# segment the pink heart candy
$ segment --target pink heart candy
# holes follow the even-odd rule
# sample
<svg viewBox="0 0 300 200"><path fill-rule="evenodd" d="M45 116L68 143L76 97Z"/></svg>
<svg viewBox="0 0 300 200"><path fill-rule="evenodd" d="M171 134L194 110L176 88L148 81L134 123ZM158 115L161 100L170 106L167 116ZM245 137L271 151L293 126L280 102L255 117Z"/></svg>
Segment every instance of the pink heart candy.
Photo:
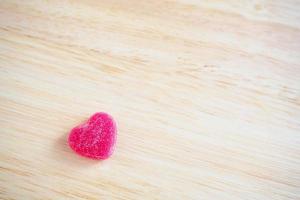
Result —
<svg viewBox="0 0 300 200"><path fill-rule="evenodd" d="M111 116L107 114L102 112L98 112L93 115L84 123L75 127L71 131L69 135L68 141L70 146L74 151L80 155L90 158L95 159L105 159L111 156L114 150L116 141L117 131L116 124L114 120Z"/></svg>

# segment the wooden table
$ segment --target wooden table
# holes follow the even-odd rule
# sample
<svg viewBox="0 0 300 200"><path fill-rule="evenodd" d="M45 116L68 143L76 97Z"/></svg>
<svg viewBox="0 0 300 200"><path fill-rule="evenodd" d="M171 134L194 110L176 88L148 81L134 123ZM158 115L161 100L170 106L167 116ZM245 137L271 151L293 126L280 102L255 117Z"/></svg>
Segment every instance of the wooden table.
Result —
<svg viewBox="0 0 300 200"><path fill-rule="evenodd" d="M206 0L202 1L180 0L175 1L107 0L51 0L47 1L33 0L0 0L0 191L0 199L156 199L267 200L300 199L300 2L295 0L217 1ZM116 151L110 159L98 162L78 156L68 147L67 138L70 129L87 119L90 115L98 111L105 111L114 116L118 123L119 131Z"/></svg>

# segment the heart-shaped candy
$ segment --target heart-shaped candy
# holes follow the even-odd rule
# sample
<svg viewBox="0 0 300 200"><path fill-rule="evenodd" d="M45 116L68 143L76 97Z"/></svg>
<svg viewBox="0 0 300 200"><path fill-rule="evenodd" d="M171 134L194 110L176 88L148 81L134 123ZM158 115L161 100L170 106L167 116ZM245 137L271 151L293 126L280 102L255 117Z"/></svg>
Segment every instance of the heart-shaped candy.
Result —
<svg viewBox="0 0 300 200"><path fill-rule="evenodd" d="M70 146L74 151L80 155L90 158L95 159L105 159L111 156L114 150L115 145L116 141L117 131L116 124L112 117L106 113L98 112L93 115L84 123L75 127L71 131L69 135L68 141Z"/></svg>

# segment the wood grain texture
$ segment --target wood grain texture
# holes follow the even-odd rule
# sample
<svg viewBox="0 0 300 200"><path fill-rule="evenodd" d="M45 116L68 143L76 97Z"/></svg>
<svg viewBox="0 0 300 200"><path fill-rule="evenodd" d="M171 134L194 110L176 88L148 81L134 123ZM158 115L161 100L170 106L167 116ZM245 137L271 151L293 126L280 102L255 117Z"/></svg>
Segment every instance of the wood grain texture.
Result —
<svg viewBox="0 0 300 200"><path fill-rule="evenodd" d="M50 0L46 1L34 0L0 0L0 199L212 199L279 200L300 199L300 2L295 0L260 0L248 1L230 0L226 1L210 0L199 1L191 0L163 1L117 0ZM116 118L119 130L116 152L111 159L99 162L77 156L69 148L66 141L69 130L86 119L96 111L107 111Z"/></svg>

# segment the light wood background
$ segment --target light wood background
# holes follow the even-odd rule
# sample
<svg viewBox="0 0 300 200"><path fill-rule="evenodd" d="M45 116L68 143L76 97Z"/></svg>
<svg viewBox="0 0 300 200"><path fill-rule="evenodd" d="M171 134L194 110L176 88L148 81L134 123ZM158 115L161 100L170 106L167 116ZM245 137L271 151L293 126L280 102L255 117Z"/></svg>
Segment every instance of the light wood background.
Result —
<svg viewBox="0 0 300 200"><path fill-rule="evenodd" d="M0 0L0 189L0 199L9 199L185 199L234 200L238 199L277 200L300 199L300 1L288 0L230 0L226 1L216 0L197 1L193 0L162 1L120 0L47 0ZM110 159L99 162L77 156L69 148L66 140L70 129L87 119L90 115L98 111L105 111L114 116L119 128L117 147L115 153Z"/></svg>

